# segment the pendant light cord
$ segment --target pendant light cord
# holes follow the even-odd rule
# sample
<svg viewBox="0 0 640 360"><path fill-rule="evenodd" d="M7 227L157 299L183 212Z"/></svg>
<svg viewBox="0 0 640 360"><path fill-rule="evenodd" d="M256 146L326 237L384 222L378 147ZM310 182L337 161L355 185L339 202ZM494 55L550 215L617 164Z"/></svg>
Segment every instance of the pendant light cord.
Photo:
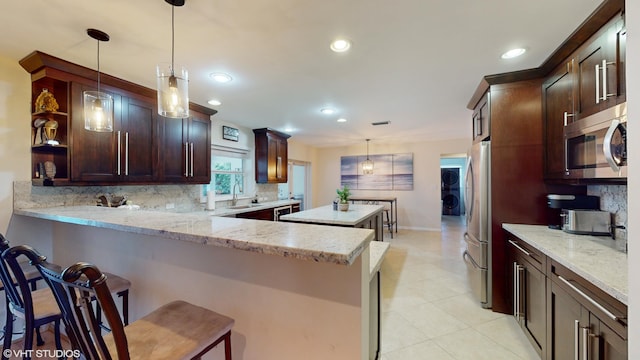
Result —
<svg viewBox="0 0 640 360"><path fill-rule="evenodd" d="M100 45L100 40L97 40L97 89L99 93L100 91L100 48L99 43Z"/></svg>
<svg viewBox="0 0 640 360"><path fill-rule="evenodd" d="M174 59L175 41L175 20L174 11L175 7L176 6L172 5L172 46L171 73L172 77L174 74Z"/></svg>

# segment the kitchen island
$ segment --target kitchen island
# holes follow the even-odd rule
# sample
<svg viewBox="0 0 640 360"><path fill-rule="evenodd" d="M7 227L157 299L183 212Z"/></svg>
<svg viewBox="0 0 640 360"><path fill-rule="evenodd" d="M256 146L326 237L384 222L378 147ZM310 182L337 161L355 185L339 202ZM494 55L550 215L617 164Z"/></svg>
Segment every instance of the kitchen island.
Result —
<svg viewBox="0 0 640 360"><path fill-rule="evenodd" d="M350 204L348 211L342 211L334 210L331 205L324 206L281 216L279 221L313 224L348 227L363 228L371 229L375 230L375 241L383 241L383 225L382 212L385 206L379 205L366 205Z"/></svg>
<svg viewBox="0 0 640 360"><path fill-rule="evenodd" d="M181 299L218 311L235 319L232 339L233 359L370 359L370 280L375 277L386 248L376 248L375 259L371 259L370 243L374 237L373 230L263 221L211 216L206 212L172 213L157 211L116 209L91 206L70 206L66 207L14 209L13 225L21 239L10 239L13 244L32 243L59 265L67 266L78 261L94 262L101 270L115 273L131 280L130 317L135 319L145 315L152 309L172 300ZM222 359L222 349L215 349L203 359Z"/></svg>

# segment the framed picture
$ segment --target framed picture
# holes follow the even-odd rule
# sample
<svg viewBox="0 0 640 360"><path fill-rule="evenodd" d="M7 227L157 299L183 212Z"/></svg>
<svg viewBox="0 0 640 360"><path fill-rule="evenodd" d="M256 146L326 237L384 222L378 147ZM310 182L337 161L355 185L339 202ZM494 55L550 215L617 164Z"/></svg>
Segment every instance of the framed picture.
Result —
<svg viewBox="0 0 640 360"><path fill-rule="evenodd" d="M226 126L223 125L223 133L222 135L223 139L237 142L239 138L239 131L238 129Z"/></svg>

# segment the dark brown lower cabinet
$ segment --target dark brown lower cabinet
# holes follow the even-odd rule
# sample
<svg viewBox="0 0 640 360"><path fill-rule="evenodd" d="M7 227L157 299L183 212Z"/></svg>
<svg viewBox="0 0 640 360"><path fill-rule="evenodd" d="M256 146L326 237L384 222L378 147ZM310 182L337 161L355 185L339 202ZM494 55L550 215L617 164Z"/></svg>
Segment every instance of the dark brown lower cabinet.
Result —
<svg viewBox="0 0 640 360"><path fill-rule="evenodd" d="M545 348L546 334L546 275L542 272L546 258L517 238L508 235L509 253L513 274L511 283L512 287L513 315L534 348L541 357Z"/></svg>
<svg viewBox="0 0 640 360"><path fill-rule="evenodd" d="M240 213L236 214L236 218L244 218L249 219L264 220L273 221L274 219L274 210L273 208L269 208L267 209L263 209L259 210Z"/></svg>
<svg viewBox="0 0 640 360"><path fill-rule="evenodd" d="M548 296L548 338L547 359L562 360L568 359L591 360L617 360L628 359L627 340L626 307L613 298L603 295L597 288L593 288L568 270L552 262L551 269L547 283L549 291Z"/></svg>

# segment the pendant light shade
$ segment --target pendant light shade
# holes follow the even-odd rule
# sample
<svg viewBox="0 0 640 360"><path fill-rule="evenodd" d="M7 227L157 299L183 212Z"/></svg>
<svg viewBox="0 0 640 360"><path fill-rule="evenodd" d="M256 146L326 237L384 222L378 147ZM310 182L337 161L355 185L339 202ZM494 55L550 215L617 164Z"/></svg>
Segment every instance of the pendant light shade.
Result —
<svg viewBox="0 0 640 360"><path fill-rule="evenodd" d="M109 35L99 30L93 29L88 29L87 34L92 38L97 40L97 91L83 91L83 100L85 129L90 131L101 132L109 132L113 131L113 99L111 95L104 93L100 91L100 54L99 50L101 41L109 41Z"/></svg>
<svg viewBox="0 0 640 360"><path fill-rule="evenodd" d="M175 6L184 6L184 0L164 0L168 3L172 5L172 43L171 64L159 64L157 67L157 80L158 112L159 115L171 118L189 118L188 78L188 72L184 67L176 66L174 62L175 46L175 31L174 12Z"/></svg>
<svg viewBox="0 0 640 360"><path fill-rule="evenodd" d="M374 174L373 173L374 165L373 161L369 159L369 143L370 139L366 139L367 143L367 156L366 160L362 163L362 168L363 174L368 175Z"/></svg>

